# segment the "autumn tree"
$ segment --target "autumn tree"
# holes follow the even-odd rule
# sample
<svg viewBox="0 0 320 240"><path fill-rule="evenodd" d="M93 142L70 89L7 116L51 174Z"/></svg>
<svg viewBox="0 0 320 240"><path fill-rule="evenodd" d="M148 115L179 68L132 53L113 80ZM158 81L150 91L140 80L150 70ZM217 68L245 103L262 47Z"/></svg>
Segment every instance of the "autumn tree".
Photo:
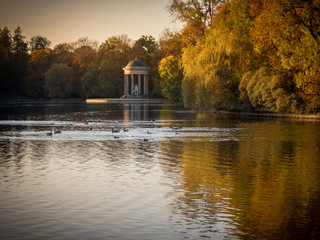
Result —
<svg viewBox="0 0 320 240"><path fill-rule="evenodd" d="M52 51L49 47L51 43L47 38L40 35L32 37L30 42L31 56L28 62L28 73L24 80L25 91L28 96L35 97L45 97L45 84L44 77L45 79L45 74L50 67L54 60L54 55Z"/></svg>
<svg viewBox="0 0 320 240"><path fill-rule="evenodd" d="M26 77L25 78L25 90L27 95L33 97L44 97L45 95L45 84L44 77L45 79L45 74L52 64L54 59L54 55L51 49L47 48L46 49L42 49L33 51L31 54L31 58L29 59L28 66L28 73Z"/></svg>
<svg viewBox="0 0 320 240"><path fill-rule="evenodd" d="M177 99L181 98L181 81L183 74L182 65L180 64L181 62L182 50L182 37L181 32L173 32L168 29L165 29L162 33L160 37L159 44L159 55L162 59L159 63L159 68L162 61L166 61L164 59L170 56L174 58L176 63L180 63L178 64L170 65L173 67L179 67L176 69L170 69L176 73L179 73L181 78L180 80L179 93ZM153 94L158 95L156 96L162 97L164 92L163 91L163 77L158 70L159 75L153 78L154 87L153 90ZM173 89L175 89L174 85L173 87L172 85Z"/></svg>
<svg viewBox="0 0 320 240"><path fill-rule="evenodd" d="M214 16L216 13L217 7L225 2L225 0L171 0L171 2L167 8L170 14L182 22L186 23L197 22L202 23L200 27L203 32L204 29L212 27L213 23Z"/></svg>
<svg viewBox="0 0 320 240"><path fill-rule="evenodd" d="M193 46L199 42L197 41L202 41L205 35L206 29L210 29L213 25L214 18L217 12L218 7L223 4L226 0L171 0L171 1L167 8L170 14L180 21L185 24L185 26L182 32L183 45L184 47Z"/></svg>
<svg viewBox="0 0 320 240"><path fill-rule="evenodd" d="M99 77L100 91L103 97L118 97L123 95L123 68L133 57L132 50L130 45L132 41L125 35L121 35L119 36L113 36L109 38L103 43L101 45L98 52L98 60L99 62L98 69L100 73Z"/></svg>
<svg viewBox="0 0 320 240"><path fill-rule="evenodd" d="M64 63L70 66L72 65L74 49L72 44L68 43L60 43L55 46L53 50L55 60L53 60L57 63Z"/></svg>
<svg viewBox="0 0 320 240"><path fill-rule="evenodd" d="M167 57L171 55L175 56L176 57L181 57L182 51L182 37L180 32L173 32L168 29L165 29L161 34L159 41L159 47L163 55L163 57Z"/></svg>
<svg viewBox="0 0 320 240"><path fill-rule="evenodd" d="M171 55L167 57L162 59L159 65L159 74L161 79L160 83L162 95L167 98L169 99L178 100L181 98L181 83L183 76L182 71L180 65L179 58L178 58Z"/></svg>
<svg viewBox="0 0 320 240"><path fill-rule="evenodd" d="M248 9L245 1L240 1L236 3L227 2L222 6L214 21L214 26L208 31L204 42L189 46L184 51L182 57L182 61L184 69L183 92L184 102L189 106L210 107L232 109L240 108L238 99L239 95L238 87L243 71L247 70L254 65L254 57L252 53L252 46L249 41L248 36L249 27L248 18Z"/></svg>
<svg viewBox="0 0 320 240"><path fill-rule="evenodd" d="M72 60L72 67L74 71L75 76L74 78L73 85L75 96L76 97L82 96L82 92L81 79L82 77L85 73L89 65L94 64L96 58L97 52L97 46L96 41L92 40L90 40L86 37L79 39L75 42L71 44L74 48Z"/></svg>
<svg viewBox="0 0 320 240"><path fill-rule="evenodd" d="M135 42L133 46L133 53L134 57L137 57L142 61L150 68L149 73L149 92L152 94L157 94L154 90L158 88L157 83L160 83L156 80L159 78L158 73L158 66L159 62L162 58L162 54L158 44L153 36L149 35L150 36L143 35L137 40Z"/></svg>
<svg viewBox="0 0 320 240"><path fill-rule="evenodd" d="M315 0L309 1L298 0L294 1L283 0L277 1L260 1L256 0L251 2L251 13L254 19L250 31L252 38L252 42L255 48L267 61L264 62L277 71L281 74L285 74L290 83L286 84L291 92L296 95L297 101L302 102L302 107L309 112L317 112L320 106L319 99L320 81L317 80L319 75L319 67L320 39L319 31L320 27L320 2ZM298 97L302 98L299 101Z"/></svg>
<svg viewBox="0 0 320 240"><path fill-rule="evenodd" d="M133 46L133 51L134 55L144 62L146 64L151 67L151 68L157 64L157 61L155 61L156 54L158 53L159 47L158 43L156 42L154 37L150 35L149 36L145 35L143 35L137 40L135 42Z"/></svg>

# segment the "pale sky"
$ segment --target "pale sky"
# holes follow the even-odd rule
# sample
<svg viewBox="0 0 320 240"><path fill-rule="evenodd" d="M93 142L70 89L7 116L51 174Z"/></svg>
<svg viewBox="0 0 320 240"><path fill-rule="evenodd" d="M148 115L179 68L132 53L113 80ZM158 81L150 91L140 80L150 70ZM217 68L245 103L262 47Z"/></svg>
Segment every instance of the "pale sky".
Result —
<svg viewBox="0 0 320 240"><path fill-rule="evenodd" d="M122 34L126 34L133 40L137 40L143 35L151 35L158 39L162 31L166 28L177 31L182 28L181 22L174 22L174 18L167 12L166 7L170 2L170 0L0 0L0 28L8 27L12 34L17 26L21 26L23 35L29 40L32 36L39 35L46 37L52 42L51 47L54 47L57 43L71 42L83 37L87 37L92 40L96 40L100 43L104 41L109 37Z"/></svg>

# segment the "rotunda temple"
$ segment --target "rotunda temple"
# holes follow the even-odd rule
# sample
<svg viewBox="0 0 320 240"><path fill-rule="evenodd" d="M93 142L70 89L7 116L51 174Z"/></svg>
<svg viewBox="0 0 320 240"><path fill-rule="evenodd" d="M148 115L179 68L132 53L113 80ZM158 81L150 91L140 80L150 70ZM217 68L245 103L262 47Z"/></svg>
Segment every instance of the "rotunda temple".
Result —
<svg viewBox="0 0 320 240"><path fill-rule="evenodd" d="M126 67L123 68L124 72L124 94L127 96L147 96L148 94L148 79L149 67L148 67L141 61L136 58L136 59L128 63Z"/></svg>

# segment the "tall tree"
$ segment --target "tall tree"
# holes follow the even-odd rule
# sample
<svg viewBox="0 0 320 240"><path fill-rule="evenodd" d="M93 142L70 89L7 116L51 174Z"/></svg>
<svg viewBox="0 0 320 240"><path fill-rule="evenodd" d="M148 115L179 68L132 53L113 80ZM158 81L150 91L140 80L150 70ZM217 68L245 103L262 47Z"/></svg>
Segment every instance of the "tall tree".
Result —
<svg viewBox="0 0 320 240"><path fill-rule="evenodd" d="M73 58L73 54L74 50L72 44L66 43L60 43L55 46L53 50L55 57L55 62L58 63L64 63L70 66L71 66Z"/></svg>
<svg viewBox="0 0 320 240"><path fill-rule="evenodd" d="M45 95L45 81L44 83L45 74L52 64L54 60L54 55L51 49L48 48L44 49L36 50L31 53L31 57L28 63L28 74L25 79L25 86L27 94L28 95L34 97L44 97Z"/></svg>
<svg viewBox="0 0 320 240"><path fill-rule="evenodd" d="M143 35L137 40L135 42L133 46L133 51L135 55L135 57L137 57L141 60L146 64L151 67L156 64L158 64L153 61L157 53L158 53L159 47L158 43L156 42L154 37L150 35L149 36Z"/></svg>
<svg viewBox="0 0 320 240"><path fill-rule="evenodd" d="M179 20L185 23L196 22L202 22L202 31L206 28L210 28L212 25L214 16L216 13L217 7L225 2L225 0L172 0L170 5L167 7L169 12Z"/></svg>
<svg viewBox="0 0 320 240"><path fill-rule="evenodd" d="M99 79L100 81L99 73L95 68L93 65L90 65L87 70L83 77L82 76L81 80L83 91L83 93L86 98L91 98L100 97L102 93L100 84Z"/></svg>
<svg viewBox="0 0 320 240"><path fill-rule="evenodd" d="M161 51L160 51L158 43L156 42L154 37L150 35L149 36L143 35L136 41L133 47L133 51L134 55L144 62L150 69L149 72L149 92L152 93L155 87L155 80L158 76L158 64L162 57Z"/></svg>
<svg viewBox="0 0 320 240"><path fill-rule="evenodd" d="M24 40L25 38L26 37L22 35L22 31L20 27L19 26L15 29L13 37L13 51L16 56L24 56L28 54L28 45L26 41Z"/></svg>
<svg viewBox="0 0 320 240"><path fill-rule="evenodd" d="M4 29L0 29L0 84L1 90L5 90L6 91L11 90L12 84L11 77L13 72L12 57L12 39L10 31L7 27L2 28Z"/></svg>
<svg viewBox="0 0 320 240"><path fill-rule="evenodd" d="M72 66L75 75L73 85L75 97L79 97L83 94L82 92L81 79L85 73L89 65L94 64L95 60L96 60L97 50L97 45L96 41L92 40L90 40L86 37L77 40L76 42L72 43L72 45L74 48L72 62Z"/></svg>
<svg viewBox="0 0 320 240"><path fill-rule="evenodd" d="M32 52L36 50L40 50L45 49L49 47L51 43L52 42L47 39L47 38L40 35L35 35L37 36L33 36L30 41L30 45L31 51Z"/></svg>
<svg viewBox="0 0 320 240"><path fill-rule="evenodd" d="M163 96L169 99L178 100L181 98L181 84L183 76L182 71L180 65L179 58L171 55L167 57L162 59L159 64L159 73L161 80L160 79L161 92Z"/></svg>
<svg viewBox="0 0 320 240"><path fill-rule="evenodd" d="M13 60L14 66L13 83L15 86L14 92L15 90L15 92L24 94L24 82L23 80L26 74L27 70L29 57L28 50L28 45L26 41L24 40L25 36L22 35L22 31L20 27L17 27L14 32L13 39L12 37L13 43Z"/></svg>
<svg viewBox="0 0 320 240"><path fill-rule="evenodd" d="M101 90L103 97L118 97L123 95L123 68L133 57L132 50L130 45L132 41L125 35L121 35L119 36L113 36L108 38L105 42L101 44L98 54L99 56L99 64L98 68L100 71L100 80Z"/></svg>
<svg viewBox="0 0 320 240"><path fill-rule="evenodd" d="M165 29L162 33L159 40L159 46L162 53L164 57L166 57L172 55L176 57L181 56L182 52L182 37L180 32L172 32L168 29Z"/></svg>

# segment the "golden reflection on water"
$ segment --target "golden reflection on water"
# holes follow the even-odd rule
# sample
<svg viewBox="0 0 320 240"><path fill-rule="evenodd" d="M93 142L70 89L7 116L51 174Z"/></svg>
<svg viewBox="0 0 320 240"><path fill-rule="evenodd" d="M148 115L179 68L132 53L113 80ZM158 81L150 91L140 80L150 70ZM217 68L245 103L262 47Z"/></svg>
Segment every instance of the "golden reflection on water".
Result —
<svg viewBox="0 0 320 240"><path fill-rule="evenodd" d="M315 131L311 124L297 128L297 126L279 121L270 123L239 123L237 127L243 129L239 141L220 141L212 142L208 140L201 141L161 142L161 149L169 155L176 154L176 164L181 166L180 183L176 185L172 194L176 196L171 206L173 214L180 214L185 216L183 220L177 220L176 225L180 225L180 232L191 230L190 225L196 224L198 232L203 233L202 237L210 237L211 232L222 235L227 238L237 237L247 239L317 239L320 235L319 223L320 217L319 205L320 201L320 164L319 149L320 137L319 132ZM170 171L167 165L164 171ZM221 227L221 222L227 223Z"/></svg>
<svg viewBox="0 0 320 240"><path fill-rule="evenodd" d="M107 236L117 239L198 239L202 238L223 239L319 239L320 233L320 126L318 122L310 122L262 119L243 119L176 111L165 105L155 109L146 105L125 105L113 107L87 106L87 111L79 110L64 113L60 108L54 115L50 115L51 110L45 110L43 114L26 116L28 120L56 120L55 124L65 132L65 139L46 138L43 125L4 126L2 133L5 137L0 140L0 201L0 222L22 229L18 236L22 236L30 224L32 232L51 236L60 230L61 238L66 237L70 228L80 236L103 239ZM129 129L129 137L116 140L110 134L113 127ZM170 126L184 126L178 135L171 135ZM181 137L187 132L198 136ZM58 121L71 121L64 125L60 126ZM87 135L85 139L79 138L79 134ZM143 135L148 130L155 134ZM151 141L142 141L147 135ZM34 134L27 139L24 134ZM18 138L10 138L12 132ZM162 127L156 131L156 126Z"/></svg>

